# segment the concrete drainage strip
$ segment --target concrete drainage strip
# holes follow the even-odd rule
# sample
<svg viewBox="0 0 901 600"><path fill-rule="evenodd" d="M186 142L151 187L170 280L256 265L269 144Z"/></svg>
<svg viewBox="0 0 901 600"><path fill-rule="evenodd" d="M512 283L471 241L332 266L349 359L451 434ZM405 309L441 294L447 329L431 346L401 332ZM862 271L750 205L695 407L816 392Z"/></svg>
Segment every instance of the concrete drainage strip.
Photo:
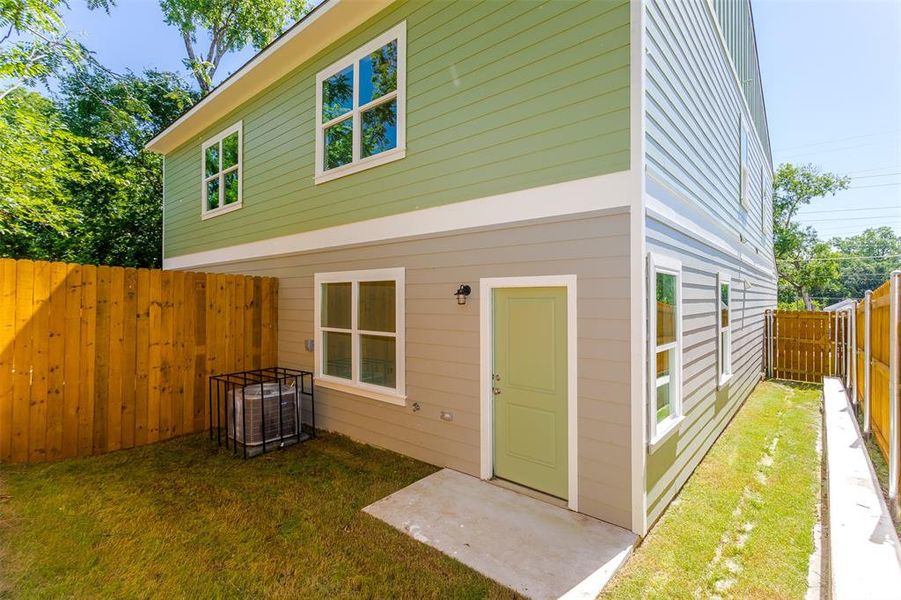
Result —
<svg viewBox="0 0 901 600"><path fill-rule="evenodd" d="M887 506L871 463L847 394L840 380L836 378L825 378L823 383L825 428L824 460L828 479L825 491L823 544L824 564L821 597L841 599L901 599L901 545Z"/></svg>

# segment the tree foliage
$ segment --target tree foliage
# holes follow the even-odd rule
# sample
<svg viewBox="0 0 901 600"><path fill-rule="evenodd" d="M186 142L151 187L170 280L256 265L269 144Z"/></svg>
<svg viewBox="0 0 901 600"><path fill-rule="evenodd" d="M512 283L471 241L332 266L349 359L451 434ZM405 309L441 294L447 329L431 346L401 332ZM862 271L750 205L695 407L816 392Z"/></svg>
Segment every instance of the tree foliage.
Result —
<svg viewBox="0 0 901 600"><path fill-rule="evenodd" d="M891 227L884 226L865 230L862 234L843 238L837 238L832 241L832 246L839 253L838 268L838 286L837 295L853 298L862 298L867 290L874 290L886 281L893 270L901 268L901 235L896 235Z"/></svg>
<svg viewBox="0 0 901 600"><path fill-rule="evenodd" d="M46 82L50 76L57 74L67 66L80 64L89 54L83 45L69 35L60 12L60 8L68 6L66 0L0 0L0 81L4 81L4 87L0 91L0 100L17 89ZM90 9L101 9L107 11L115 4L115 0L85 0Z"/></svg>
<svg viewBox="0 0 901 600"><path fill-rule="evenodd" d="M148 267L161 265L162 215L161 158L142 149L155 131L178 116L197 96L175 74L152 71L139 75L116 76L100 68L73 72L62 80L57 104L35 93L20 90L0 103L1 122L12 121L9 128L0 129L0 232L4 233L0 251L7 256Z"/></svg>
<svg viewBox="0 0 901 600"><path fill-rule="evenodd" d="M829 244L818 239L814 228L801 226L796 219L799 209L817 199L848 188L849 178L830 173L823 173L811 165L798 166L790 164L781 164L774 177L773 214L774 253L777 261L780 287L780 300L786 302L788 297L800 299L807 310L814 308L810 290L825 281L833 281L838 277L837 265L834 256L835 252Z"/></svg>
<svg viewBox="0 0 901 600"><path fill-rule="evenodd" d="M92 140L77 135L67 128L53 103L36 92L18 89L9 94L0 103L0 250L5 255L29 255L33 243L38 236L64 238L80 217L71 200L70 188L106 176L105 164L93 154Z"/></svg>
<svg viewBox="0 0 901 600"><path fill-rule="evenodd" d="M291 19L296 20L307 11L305 0L160 0L160 5L167 23L178 28L184 42L186 53L184 63L194 76L201 91L204 95L212 89L213 78L222 58L226 53L240 50L249 45L256 49L263 48L282 32Z"/></svg>

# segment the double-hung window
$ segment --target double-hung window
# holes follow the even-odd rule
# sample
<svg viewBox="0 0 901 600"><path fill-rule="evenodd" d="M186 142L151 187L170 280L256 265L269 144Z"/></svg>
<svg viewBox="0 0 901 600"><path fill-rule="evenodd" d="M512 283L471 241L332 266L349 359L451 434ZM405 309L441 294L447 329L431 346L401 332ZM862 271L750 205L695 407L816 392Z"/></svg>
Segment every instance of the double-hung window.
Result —
<svg viewBox="0 0 901 600"><path fill-rule="evenodd" d="M732 337L731 288L731 279L728 273L720 273L717 277L717 330L718 334L717 345L718 384L722 386L728 381L732 374L732 358L731 345Z"/></svg>
<svg viewBox="0 0 901 600"><path fill-rule="evenodd" d="M748 132L744 123L744 119L739 117L739 154L740 160L739 171L740 203L743 208L748 209L750 201L749 194L749 181L750 177L749 166Z"/></svg>
<svg viewBox="0 0 901 600"><path fill-rule="evenodd" d="M402 23L317 74L316 82L316 123L315 182L319 183L404 157L405 149L405 120L406 22Z"/></svg>
<svg viewBox="0 0 901 600"><path fill-rule="evenodd" d="M675 425L681 418L682 322L681 307L682 294L681 287L681 263L677 260L652 253L649 257L649 304L648 309L649 321L649 418L651 443L659 442Z"/></svg>
<svg viewBox="0 0 901 600"><path fill-rule="evenodd" d="M240 208L242 204L242 121L222 131L202 144L201 167L202 183L201 187L202 209L202 217L205 218Z"/></svg>
<svg viewBox="0 0 901 600"><path fill-rule="evenodd" d="M316 326L315 355L317 384L400 405L405 404L404 361L404 289L405 273L403 268L351 272L321 273L315 275L315 320Z"/></svg>

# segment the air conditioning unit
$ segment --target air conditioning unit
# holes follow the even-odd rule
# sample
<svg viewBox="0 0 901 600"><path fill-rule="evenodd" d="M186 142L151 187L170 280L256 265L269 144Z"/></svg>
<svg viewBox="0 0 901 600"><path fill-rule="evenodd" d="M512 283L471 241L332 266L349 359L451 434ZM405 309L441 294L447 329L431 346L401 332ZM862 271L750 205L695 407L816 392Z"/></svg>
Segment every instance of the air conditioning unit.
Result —
<svg viewBox="0 0 901 600"><path fill-rule="evenodd" d="M261 446L264 439L268 443L274 443L284 437L295 436L299 428L295 389L294 385L274 382L243 386L229 391L228 400L234 408L231 414L228 432L230 438L248 446Z"/></svg>
<svg viewBox="0 0 901 600"><path fill-rule="evenodd" d="M220 444L224 439L226 447L232 447L235 453L240 452L246 458L309 439L315 434L315 416L312 373L280 367L274 367L234 373L210 376L210 438L215 437ZM310 419L310 425L303 422L304 416Z"/></svg>

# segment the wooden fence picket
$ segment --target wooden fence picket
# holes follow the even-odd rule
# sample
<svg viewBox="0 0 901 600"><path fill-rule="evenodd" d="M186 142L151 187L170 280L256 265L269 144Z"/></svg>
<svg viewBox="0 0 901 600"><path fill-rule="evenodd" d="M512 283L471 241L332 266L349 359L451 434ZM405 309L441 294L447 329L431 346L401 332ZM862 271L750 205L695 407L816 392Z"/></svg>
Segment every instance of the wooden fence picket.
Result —
<svg viewBox="0 0 901 600"><path fill-rule="evenodd" d="M209 422L208 375L218 373L277 365L277 279L235 275L196 273L6 259L0 259L0 463L31 462L90 455L137 446L207 429Z"/></svg>

